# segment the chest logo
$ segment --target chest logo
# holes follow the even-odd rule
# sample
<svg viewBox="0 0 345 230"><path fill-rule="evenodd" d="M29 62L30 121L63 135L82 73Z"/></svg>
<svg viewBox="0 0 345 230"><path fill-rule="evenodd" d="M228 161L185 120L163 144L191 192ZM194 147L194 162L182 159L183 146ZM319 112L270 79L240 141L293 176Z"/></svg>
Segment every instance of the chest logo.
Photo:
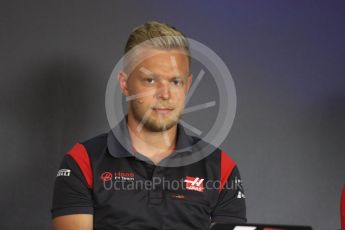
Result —
<svg viewBox="0 0 345 230"><path fill-rule="evenodd" d="M103 182L112 180L112 173L110 172L104 172L100 175L102 176L100 177Z"/></svg>
<svg viewBox="0 0 345 230"><path fill-rule="evenodd" d="M106 171L101 174L100 178L103 182L115 180L113 181L134 181L134 173L132 172L113 172Z"/></svg>
<svg viewBox="0 0 345 230"><path fill-rule="evenodd" d="M205 191L204 190L204 188L203 183L204 179L198 177L194 177L186 176L185 180L184 180L186 187L187 190L191 190L201 192Z"/></svg>
<svg viewBox="0 0 345 230"><path fill-rule="evenodd" d="M126 172L118 171L120 172L115 172L114 174L114 178L115 180L128 181L134 181L134 173L132 172Z"/></svg>

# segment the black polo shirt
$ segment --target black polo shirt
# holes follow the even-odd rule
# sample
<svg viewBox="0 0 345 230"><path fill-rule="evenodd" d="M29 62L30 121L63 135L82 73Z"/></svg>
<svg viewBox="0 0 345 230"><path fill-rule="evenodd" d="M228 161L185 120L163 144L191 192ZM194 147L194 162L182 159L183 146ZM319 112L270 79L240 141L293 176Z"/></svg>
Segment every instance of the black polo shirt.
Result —
<svg viewBox="0 0 345 230"><path fill-rule="evenodd" d="M211 222L234 223L241 223L246 222L245 198L243 192L240 175L234 161L223 151L217 148L210 154L204 158L188 165L176 167L168 167L170 161L183 154L192 156L196 151L193 146L201 140L196 137L187 135L182 126L178 123L176 149L184 149L183 152L174 152L155 166L150 160L139 153L130 151L131 141L121 142L114 133L120 132L126 141L128 139L127 115L113 130L81 143L75 144L64 157L56 178L53 198L52 213L53 217L71 214L93 214L94 229L208 229Z"/></svg>

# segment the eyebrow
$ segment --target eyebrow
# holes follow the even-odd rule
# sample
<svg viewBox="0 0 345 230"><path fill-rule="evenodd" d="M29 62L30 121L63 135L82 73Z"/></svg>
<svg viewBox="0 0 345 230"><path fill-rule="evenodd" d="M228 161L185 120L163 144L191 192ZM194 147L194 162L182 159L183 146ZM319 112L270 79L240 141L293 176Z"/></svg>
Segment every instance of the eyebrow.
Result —
<svg viewBox="0 0 345 230"><path fill-rule="evenodd" d="M146 75L153 75L153 73L151 71L144 67L142 67L138 70L141 72L145 74Z"/></svg>
<svg viewBox="0 0 345 230"><path fill-rule="evenodd" d="M156 74L155 74L149 70L144 67L142 67L138 70L141 72L147 77L159 78L160 76ZM170 78L171 80L178 79L184 79L184 77L182 76L174 76Z"/></svg>
<svg viewBox="0 0 345 230"><path fill-rule="evenodd" d="M166 79L170 81L177 80L183 80L181 81L185 80L185 77L181 76L173 76L168 79ZM153 74L151 75L142 75L141 78L151 78L156 79L158 78L159 80L160 76L159 75Z"/></svg>

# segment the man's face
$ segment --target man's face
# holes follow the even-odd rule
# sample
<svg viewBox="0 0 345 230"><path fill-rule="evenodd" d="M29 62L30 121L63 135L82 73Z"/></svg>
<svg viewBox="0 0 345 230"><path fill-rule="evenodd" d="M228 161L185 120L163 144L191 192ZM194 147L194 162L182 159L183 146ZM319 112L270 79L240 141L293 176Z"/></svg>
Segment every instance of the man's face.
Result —
<svg viewBox="0 0 345 230"><path fill-rule="evenodd" d="M152 132L160 132L171 128L176 125L183 111L186 96L192 81L192 77L189 73L189 65L188 58L184 53L179 50L161 50L150 48L143 48L143 52L139 55L139 63L129 75L127 81L120 80L120 84L124 94L129 97L129 111L140 126Z"/></svg>

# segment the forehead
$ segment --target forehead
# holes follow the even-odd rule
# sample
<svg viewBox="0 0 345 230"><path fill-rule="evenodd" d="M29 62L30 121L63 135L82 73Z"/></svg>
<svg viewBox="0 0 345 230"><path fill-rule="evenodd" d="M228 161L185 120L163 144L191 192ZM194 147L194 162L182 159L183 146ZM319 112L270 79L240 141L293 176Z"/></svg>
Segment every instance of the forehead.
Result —
<svg viewBox="0 0 345 230"><path fill-rule="evenodd" d="M135 69L134 72L138 71L142 73L146 73L150 72L157 75L187 75L189 71L189 62L188 57L183 50L176 49L162 50L164 49L145 48L140 49L142 50L137 54L137 62L138 64ZM143 69L148 71L142 71Z"/></svg>

